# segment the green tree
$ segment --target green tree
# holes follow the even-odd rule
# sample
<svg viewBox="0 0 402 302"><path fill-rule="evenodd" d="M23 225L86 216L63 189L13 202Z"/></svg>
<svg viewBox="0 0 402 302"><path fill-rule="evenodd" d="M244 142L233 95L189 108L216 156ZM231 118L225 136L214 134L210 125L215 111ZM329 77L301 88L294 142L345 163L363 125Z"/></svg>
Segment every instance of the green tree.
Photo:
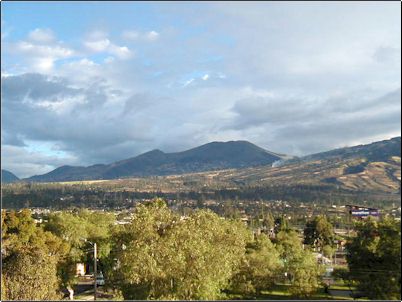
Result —
<svg viewBox="0 0 402 302"><path fill-rule="evenodd" d="M254 241L249 243L247 247L246 255L239 269L238 273L234 275L231 281L231 291L247 295L261 292L261 290L268 289L273 285L281 268L281 263L278 252L273 244L266 235L262 234L257 237Z"/></svg>
<svg viewBox="0 0 402 302"><path fill-rule="evenodd" d="M303 251L302 253L298 253L288 260L289 264L288 268L290 273L292 277L292 284L290 288L290 292L295 296L300 297L307 298L317 291L321 284L321 276L323 272L322 268L317 264L317 260L312 253L307 251Z"/></svg>
<svg viewBox="0 0 402 302"><path fill-rule="evenodd" d="M64 257L69 251L69 245L65 243L59 238L48 232L44 231L42 227L36 225L29 210L24 210L20 212L11 211L2 216L2 225L3 229L2 238L2 259L4 283L6 290L4 294L6 299L19 300L49 300L59 298L58 291L60 287L59 278L59 268L62 266Z"/></svg>
<svg viewBox="0 0 402 302"><path fill-rule="evenodd" d="M325 245L322 249L323 255L328 258L332 258L333 254L334 256L335 248L333 248L333 247L329 245Z"/></svg>
<svg viewBox="0 0 402 302"><path fill-rule="evenodd" d="M80 210L76 213L63 212L50 215L49 220L45 225L45 229L62 238L72 246L72 249L70 255L74 261L83 261L87 255L82 250L91 248L90 243L85 243L84 239L97 243L99 250L99 258L104 258L110 253L110 232L115 220L114 214L97 211Z"/></svg>
<svg viewBox="0 0 402 302"><path fill-rule="evenodd" d="M356 224L357 235L347 244L347 259L350 273L350 277L358 283L358 288L366 294L371 299L391 299L400 300L401 296L400 292L401 276L401 237L400 222L390 219L386 219L378 223L372 219L368 219L367 221Z"/></svg>
<svg viewBox="0 0 402 302"><path fill-rule="evenodd" d="M3 267L5 282L7 289L5 295L8 300L53 300L60 299L61 296L58 292L59 285L57 275L57 258L46 253L47 252L36 248L34 249L22 249L9 256Z"/></svg>
<svg viewBox="0 0 402 302"><path fill-rule="evenodd" d="M76 282L75 273L75 266L77 262L86 262L93 263L92 253L88 253L92 248L89 242L84 241L87 240L91 242L96 242L98 246L98 258L102 261L110 254L110 237L111 229L114 224L115 218L114 214L97 211L90 211L85 209L73 212L63 212L51 214L48 221L45 226L46 230L63 239L65 243L71 246L70 250L59 267L59 273L63 286L68 287ZM99 263L101 269L102 262Z"/></svg>
<svg viewBox="0 0 402 302"><path fill-rule="evenodd" d="M271 213L270 212L263 217L263 221L262 223L263 227L264 227L269 230L273 228L274 228L275 224L275 221Z"/></svg>
<svg viewBox="0 0 402 302"><path fill-rule="evenodd" d="M332 224L328 221L326 216L322 215L315 217L312 221L307 222L306 226L304 230L304 243L319 249L319 251L322 251L323 247L327 245L332 246L334 245L335 236Z"/></svg>
<svg viewBox="0 0 402 302"><path fill-rule="evenodd" d="M282 259L284 266L283 273L286 273L291 285L290 287L290 291L293 295L304 298L308 297L318 289L320 285L321 276L323 272L322 267L317 262L314 256L310 250L304 249L301 241L296 232L292 230L278 232L276 237L277 247Z"/></svg>
<svg viewBox="0 0 402 302"><path fill-rule="evenodd" d="M221 297L221 291L228 286L228 281L237 269L245 252L245 246L251 235L242 223L223 219L208 210L197 210L184 220L168 208L160 199L151 204L138 206L132 223L119 228L113 236L114 240L114 252L110 255L112 259L117 259L118 268L108 272L116 286L120 289L126 299L215 299Z"/></svg>
<svg viewBox="0 0 402 302"><path fill-rule="evenodd" d="M275 234L277 234L282 231L286 231L290 229L289 228L288 222L285 216L281 215L283 216L277 217L274 221L274 230Z"/></svg>
<svg viewBox="0 0 402 302"><path fill-rule="evenodd" d="M3 301L7 299L6 288L4 278L3 272L1 272L1 300Z"/></svg>

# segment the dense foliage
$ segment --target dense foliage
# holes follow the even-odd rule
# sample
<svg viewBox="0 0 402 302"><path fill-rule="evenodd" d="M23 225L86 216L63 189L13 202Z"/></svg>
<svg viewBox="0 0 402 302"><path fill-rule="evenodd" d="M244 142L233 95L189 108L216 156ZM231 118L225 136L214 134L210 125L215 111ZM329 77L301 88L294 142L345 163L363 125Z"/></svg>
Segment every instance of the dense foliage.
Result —
<svg viewBox="0 0 402 302"><path fill-rule="evenodd" d="M246 253L237 273L232 277L231 284L231 290L236 293L251 295L257 294L272 287L280 274L282 268L282 264L279 253L272 242L268 238L266 235L260 235L252 242L248 243Z"/></svg>
<svg viewBox="0 0 402 302"><path fill-rule="evenodd" d="M119 269L113 276L122 292L126 299L214 299L221 298L221 290L227 286L228 282L244 256L246 243L251 238L248 230L241 223L223 219L209 211L200 210L183 219L169 209L161 200L151 204L138 206L132 224L122 227L113 237L116 251L110 255L119 262Z"/></svg>
<svg viewBox="0 0 402 302"><path fill-rule="evenodd" d="M329 248L334 245L335 236L334 231L333 225L328 221L326 216L322 215L318 215L312 221L307 222L306 226L304 230L304 243L316 248L320 251L323 251L324 247L328 254Z"/></svg>
<svg viewBox="0 0 402 302"><path fill-rule="evenodd" d="M365 293L371 299L388 299L401 300L401 235L400 222L389 219L379 222L370 219L365 222L360 223L356 226L357 234L347 245L348 253L347 258L350 272L349 273L351 279L357 281L359 289Z"/></svg>
<svg viewBox="0 0 402 302"><path fill-rule="evenodd" d="M65 262L65 258L69 251L69 246L61 239L37 226L32 218L29 209L18 213L14 212L6 213L2 210L2 276L4 279L2 289L2 297L11 300L50 300L60 298L59 292L60 286L60 271Z"/></svg>
<svg viewBox="0 0 402 302"><path fill-rule="evenodd" d="M292 230L288 230L284 231L280 231L277 235L276 240L280 254L284 264L284 271L291 284L290 291L296 296L303 297L307 297L316 291L320 286L321 276L323 272L322 269L309 249L303 247L302 243L296 232Z"/></svg>
<svg viewBox="0 0 402 302"><path fill-rule="evenodd" d="M191 210L185 215L170 209L165 201L157 199L152 201L137 205L134 212L121 212L117 215L102 211L81 210L61 211L44 214L42 223L36 223L29 210L2 212L2 300L50 300L62 298L61 290L74 285L75 264L79 262L93 264L91 241L99 246L98 268L105 273L106 286L126 299L169 299L192 300L227 299L235 296L247 299L253 299L282 284L296 298L309 298L322 287L323 266L319 264L313 249L318 247L328 257L333 253L333 226L325 216L318 216L307 222L304 235L292 228L286 215L274 216L261 210L259 215L249 222L248 228L240 219L232 203L226 203L224 211L226 217L222 217L207 209ZM338 270L335 274L357 288L363 295L373 299L400 299L400 264L401 258L400 223L393 219L369 220L355 224L355 232L347 245L349 270ZM268 233L251 232L258 226L264 228ZM123 221L127 224L117 224Z"/></svg>

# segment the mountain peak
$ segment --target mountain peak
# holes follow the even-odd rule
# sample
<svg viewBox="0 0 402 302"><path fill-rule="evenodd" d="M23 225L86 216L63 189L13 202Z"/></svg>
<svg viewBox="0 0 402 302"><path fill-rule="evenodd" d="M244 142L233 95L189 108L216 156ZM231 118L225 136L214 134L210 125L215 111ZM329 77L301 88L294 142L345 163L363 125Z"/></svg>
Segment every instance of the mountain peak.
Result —
<svg viewBox="0 0 402 302"><path fill-rule="evenodd" d="M219 142L215 141L185 151L173 153L165 153L159 149L155 149L131 158L115 162L108 165L96 165L88 167L81 167L63 166L52 171L42 176L35 176L30 180L49 181L58 181L80 179L109 179L125 177L132 177L156 175L170 175L233 168L251 167L265 165L270 165L281 158L276 154L263 149L247 141L237 141Z"/></svg>
<svg viewBox="0 0 402 302"><path fill-rule="evenodd" d="M1 169L1 181L4 183L9 183L18 181L19 179L16 175L11 172L7 170Z"/></svg>

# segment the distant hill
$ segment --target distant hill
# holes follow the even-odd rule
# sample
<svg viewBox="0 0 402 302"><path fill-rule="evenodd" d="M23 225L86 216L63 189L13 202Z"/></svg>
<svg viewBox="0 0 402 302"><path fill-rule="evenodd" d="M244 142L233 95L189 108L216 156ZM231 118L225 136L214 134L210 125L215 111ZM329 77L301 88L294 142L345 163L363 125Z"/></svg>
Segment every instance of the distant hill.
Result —
<svg viewBox="0 0 402 302"><path fill-rule="evenodd" d="M393 156L397 156L401 157L401 137L396 137L391 139L375 142L370 144L362 145L355 146L336 149L330 151L318 153L306 156L301 159L307 161L315 160L334 159L366 158L369 161L387 161Z"/></svg>
<svg viewBox="0 0 402 302"><path fill-rule="evenodd" d="M264 165L270 165L276 161L281 160L285 155L277 154L263 149L247 141L230 141L228 142L212 142L186 151L174 153L165 153L159 150L154 150L135 157L120 161L107 165L97 165L86 167L62 166L46 174L33 176L25 180L46 182L55 181L88 180L103 179L112 179L138 176L167 175L179 174L233 168L242 168L259 166Z"/></svg>
<svg viewBox="0 0 402 302"><path fill-rule="evenodd" d="M288 185L292 186L305 185L314 185L326 187L330 186L334 187L334 193L338 189L343 189L358 192L386 194L399 194L401 189L401 137L396 137L391 139L358 146L342 148L285 161L281 165L272 167L264 166L233 171L222 171L214 176L215 182L225 183L227 187L239 184L262 187L276 185L274 186Z"/></svg>
<svg viewBox="0 0 402 302"><path fill-rule="evenodd" d="M15 182L19 180L19 178L11 172L6 170L1 169L1 181L4 183L8 183Z"/></svg>
<svg viewBox="0 0 402 302"><path fill-rule="evenodd" d="M184 191L184 192L193 190L199 192L207 189L213 191L218 189L225 190L234 190L238 196L243 196L247 199L259 197L266 198L289 198L289 200L300 200L304 198L309 201L320 197L334 200L338 198L345 200L344 198L364 200L363 198L383 200L400 200L401 184L401 152L400 137L366 145L344 148L312 155L296 160L285 161L279 165L266 165L237 169L230 169L189 174L183 174L155 179L147 178L147 190ZM143 180L133 179L109 181L114 185L133 188L140 190L144 185Z"/></svg>

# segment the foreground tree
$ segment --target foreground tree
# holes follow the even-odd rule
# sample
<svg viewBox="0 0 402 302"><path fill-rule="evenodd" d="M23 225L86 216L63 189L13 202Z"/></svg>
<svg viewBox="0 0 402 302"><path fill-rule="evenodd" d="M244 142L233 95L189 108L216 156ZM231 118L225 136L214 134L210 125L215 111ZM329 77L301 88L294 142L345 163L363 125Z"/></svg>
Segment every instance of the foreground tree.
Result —
<svg viewBox="0 0 402 302"><path fill-rule="evenodd" d="M401 235L400 222L390 219L379 222L370 219L360 223L356 227L357 235L347 245L348 252L347 256L350 278L356 281L359 289L365 293L371 299L391 299L400 300L401 296Z"/></svg>
<svg viewBox="0 0 402 302"><path fill-rule="evenodd" d="M4 281L6 289L5 296L6 300L57 300L61 298L59 291L58 293L59 285L57 275L57 258L49 255L45 251L35 248L33 249L23 249L13 253L8 258L3 267L4 275Z"/></svg>
<svg viewBox="0 0 402 302"><path fill-rule="evenodd" d="M114 236L115 244L110 258L118 260L118 268L110 274L116 285L122 292L125 299L181 299L186 300L193 299L204 300L222 298L222 290L228 286L228 282L240 264L245 252L246 241L250 241L250 234L242 223L222 219L211 211L200 210L183 219L168 208L163 201L157 200L146 206L142 205L137 208L134 219L130 225L123 226Z"/></svg>
<svg viewBox="0 0 402 302"><path fill-rule="evenodd" d="M283 260L284 266L283 274L284 272L291 283L290 292L295 296L305 298L311 296L320 286L323 270L321 266L320 267L311 251L307 249L303 249L302 243L296 232L292 230L279 232L276 238L277 246Z"/></svg>
<svg viewBox="0 0 402 302"><path fill-rule="evenodd" d="M12 211L2 216L2 271L5 290L1 297L10 300L51 300L60 298L59 291L60 287L58 271L63 262L65 256L69 250L69 246L60 239L49 232L45 232L41 227L37 226L32 218L30 210L24 210L19 213Z"/></svg>
<svg viewBox="0 0 402 302"><path fill-rule="evenodd" d="M231 281L231 291L234 292L247 295L260 293L263 290L269 289L274 283L282 267L278 252L273 244L264 233L248 244L246 254L237 274L234 275Z"/></svg>
<svg viewBox="0 0 402 302"><path fill-rule="evenodd" d="M93 263L92 251L92 247L86 239L92 242L96 242L98 246L98 256L102 261L107 257L110 251L110 232L115 220L114 214L97 211L90 211L85 209L80 211L54 213L49 216L49 220L45 225L45 229L63 240L63 242L71 247L68 254L63 260L58 267L58 273L63 286L68 289L77 281L75 277L75 266L77 262L86 262Z"/></svg>

